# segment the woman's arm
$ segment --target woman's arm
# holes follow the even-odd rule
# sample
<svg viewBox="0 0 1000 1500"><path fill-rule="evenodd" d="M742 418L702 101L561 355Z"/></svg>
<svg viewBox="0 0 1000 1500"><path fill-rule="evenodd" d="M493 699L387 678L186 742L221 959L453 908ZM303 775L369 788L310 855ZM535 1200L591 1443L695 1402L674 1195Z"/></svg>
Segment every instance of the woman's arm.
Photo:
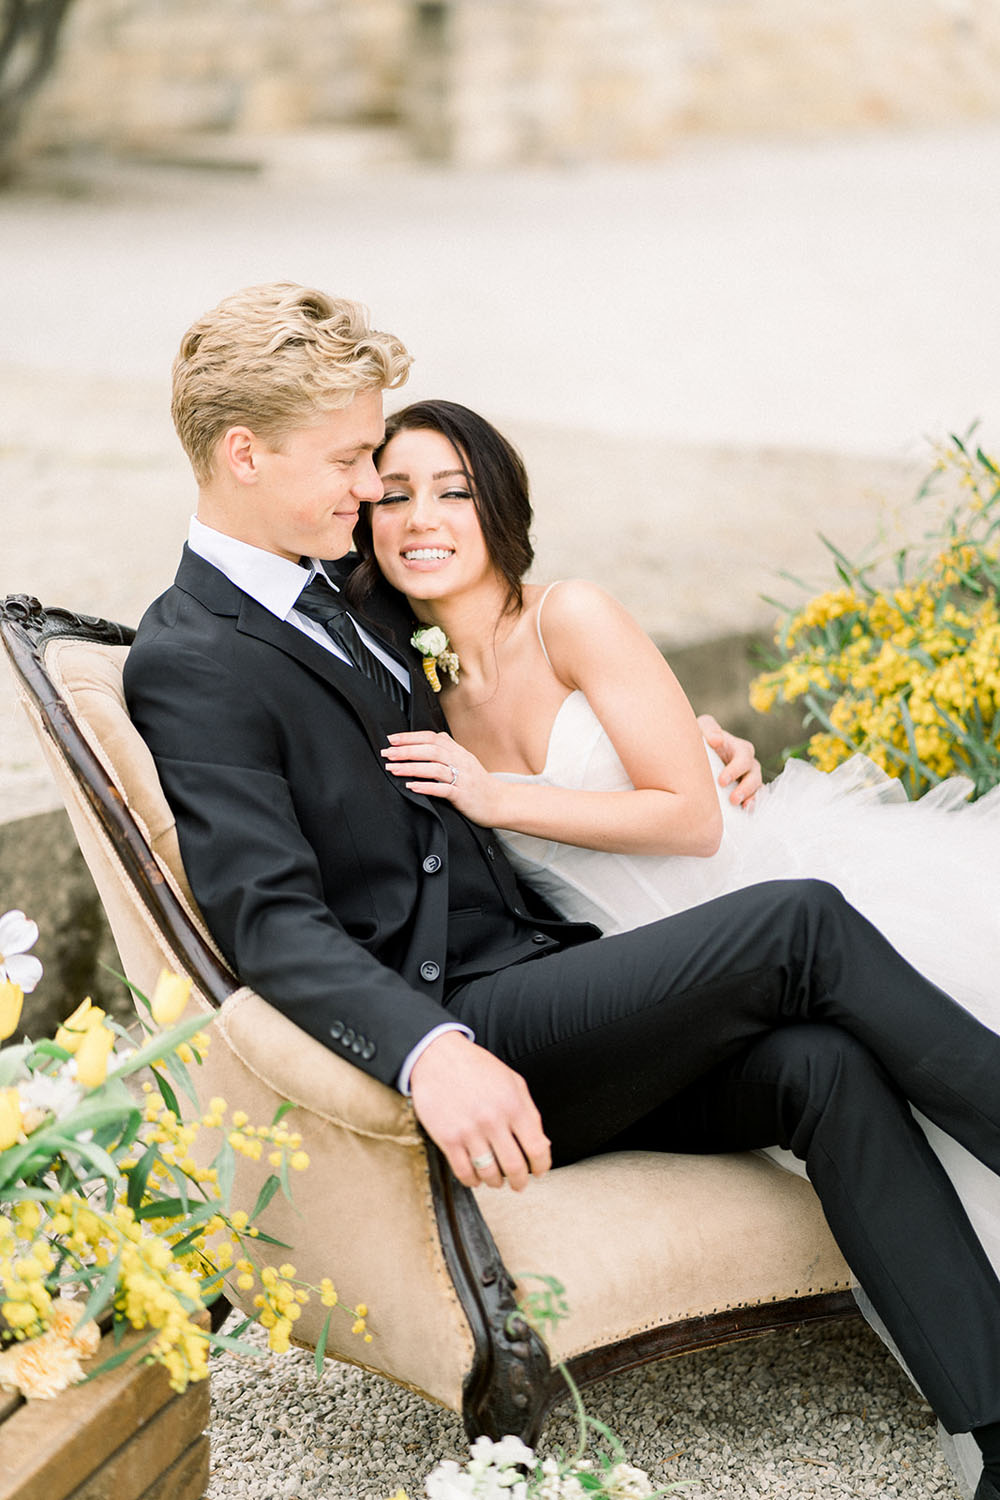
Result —
<svg viewBox="0 0 1000 1500"><path fill-rule="evenodd" d="M486 772L478 760L447 735L408 733L391 736L386 768L405 778L410 789L449 800L474 822L577 845L615 852L708 855L716 851L722 831L722 815L701 733L684 692L656 647L617 601L596 585L576 580L554 588L545 605L545 641L553 672L569 688L583 691L617 751L635 791L588 791L502 781ZM451 767L459 773L452 785Z"/></svg>

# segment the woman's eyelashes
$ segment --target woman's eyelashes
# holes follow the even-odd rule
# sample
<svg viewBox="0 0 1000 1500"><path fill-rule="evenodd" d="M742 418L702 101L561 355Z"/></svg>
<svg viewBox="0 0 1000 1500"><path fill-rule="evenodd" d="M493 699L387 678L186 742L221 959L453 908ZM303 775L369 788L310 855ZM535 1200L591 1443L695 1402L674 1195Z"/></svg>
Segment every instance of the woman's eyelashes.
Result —
<svg viewBox="0 0 1000 1500"><path fill-rule="evenodd" d="M443 492L436 497L439 503L448 501L453 502L470 501L473 497L470 491L465 487L450 489ZM379 500L372 503L376 506L381 506L397 504L405 502L412 498L408 494L396 492L388 492Z"/></svg>

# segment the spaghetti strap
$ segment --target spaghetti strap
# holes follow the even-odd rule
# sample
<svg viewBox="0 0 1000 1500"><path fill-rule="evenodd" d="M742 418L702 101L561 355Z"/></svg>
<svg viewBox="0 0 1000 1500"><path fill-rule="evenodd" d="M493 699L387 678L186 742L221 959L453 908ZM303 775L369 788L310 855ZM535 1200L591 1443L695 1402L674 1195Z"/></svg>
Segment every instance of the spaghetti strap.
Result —
<svg viewBox="0 0 1000 1500"><path fill-rule="evenodd" d="M563 580L554 580L545 589L539 602L536 617L536 629L540 645L547 664L553 672L552 664L543 637L541 623L542 610L549 593Z"/></svg>

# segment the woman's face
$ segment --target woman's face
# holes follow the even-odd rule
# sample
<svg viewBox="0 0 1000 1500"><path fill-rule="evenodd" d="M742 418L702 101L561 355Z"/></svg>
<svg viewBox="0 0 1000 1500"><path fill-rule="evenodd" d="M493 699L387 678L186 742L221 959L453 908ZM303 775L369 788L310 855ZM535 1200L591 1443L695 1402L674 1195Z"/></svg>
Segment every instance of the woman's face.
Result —
<svg viewBox="0 0 1000 1500"><path fill-rule="evenodd" d="M372 504L371 517L372 540L376 560L387 581L410 598L435 600L473 587L496 574L487 551L471 491L457 449L441 434L432 430L406 430L396 434L383 450L377 467L383 488L383 499Z"/></svg>

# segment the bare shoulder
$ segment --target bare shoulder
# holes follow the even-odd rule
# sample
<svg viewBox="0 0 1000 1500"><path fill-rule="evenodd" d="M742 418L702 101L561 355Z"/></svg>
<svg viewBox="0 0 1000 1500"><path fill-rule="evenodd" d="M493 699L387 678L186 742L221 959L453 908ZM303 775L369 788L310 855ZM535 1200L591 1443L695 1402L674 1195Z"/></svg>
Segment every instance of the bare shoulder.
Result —
<svg viewBox="0 0 1000 1500"><path fill-rule="evenodd" d="M657 652L639 625L618 600L600 585L586 579L571 579L559 583L548 591L539 590L538 603L544 602L540 625L545 645L555 671L567 683L578 686L585 663L597 661L606 654L613 657L625 644L632 650Z"/></svg>
<svg viewBox="0 0 1000 1500"><path fill-rule="evenodd" d="M539 590L538 603L540 608L544 599L543 627L547 637L550 630L577 630L602 625L614 620L627 621L631 619L623 605L601 586L589 580L579 578L560 581Z"/></svg>

